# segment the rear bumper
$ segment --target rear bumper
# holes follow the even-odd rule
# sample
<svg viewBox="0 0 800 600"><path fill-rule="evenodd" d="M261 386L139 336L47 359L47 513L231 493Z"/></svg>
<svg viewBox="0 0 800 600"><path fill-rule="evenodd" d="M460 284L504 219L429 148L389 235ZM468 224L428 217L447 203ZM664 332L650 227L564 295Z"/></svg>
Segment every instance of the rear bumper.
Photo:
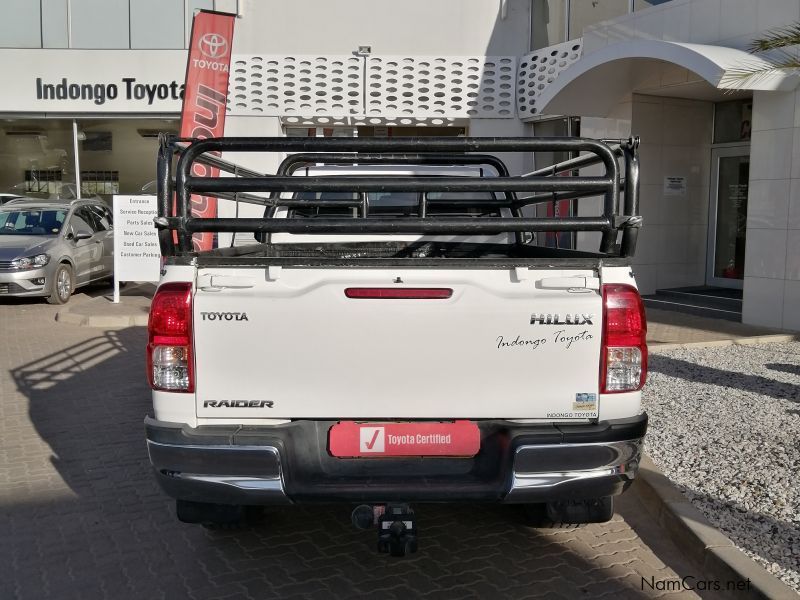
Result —
<svg viewBox="0 0 800 600"><path fill-rule="evenodd" d="M473 458L409 458L343 459L332 457L327 450L327 432L335 422L302 420L279 426L204 426L196 428L145 418L149 456L158 481L166 493L174 498L202 502L255 505L306 502L474 501L524 503L593 498L619 494L632 482L638 468L648 416L643 416L584 425L526 425L503 421L477 421L481 432L481 451Z"/></svg>

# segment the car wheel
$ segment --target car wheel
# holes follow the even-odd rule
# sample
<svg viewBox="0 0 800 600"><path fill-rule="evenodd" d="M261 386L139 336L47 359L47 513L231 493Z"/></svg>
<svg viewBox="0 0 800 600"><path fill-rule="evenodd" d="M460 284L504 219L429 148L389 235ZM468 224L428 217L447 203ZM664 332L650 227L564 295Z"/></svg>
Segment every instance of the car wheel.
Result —
<svg viewBox="0 0 800 600"><path fill-rule="evenodd" d="M52 284L51 294L47 299L48 303L59 305L67 303L72 293L74 284L72 268L67 264L61 264L55 271Z"/></svg>
<svg viewBox="0 0 800 600"><path fill-rule="evenodd" d="M535 528L568 529L574 528L587 523L603 523L608 521L613 517L614 511L613 497L602 497L594 499L559 501L549 503L529 504L523 506L524 513L523 520L526 525Z"/></svg>
<svg viewBox="0 0 800 600"><path fill-rule="evenodd" d="M522 523L528 527L540 529L572 529L577 527L577 525L569 524L553 520L548 515L546 503L536 503L534 504L526 504L521 506L522 512Z"/></svg>

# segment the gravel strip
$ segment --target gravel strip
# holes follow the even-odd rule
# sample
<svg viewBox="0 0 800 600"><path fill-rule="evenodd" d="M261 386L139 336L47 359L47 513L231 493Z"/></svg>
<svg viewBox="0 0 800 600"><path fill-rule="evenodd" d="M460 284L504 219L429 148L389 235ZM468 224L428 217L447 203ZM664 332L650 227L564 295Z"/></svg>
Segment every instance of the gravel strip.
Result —
<svg viewBox="0 0 800 600"><path fill-rule="evenodd" d="M746 553L787 584L800 592L800 342L704 348L685 348L651 353L648 380L642 403L651 418L646 440L646 452L706 517Z"/></svg>

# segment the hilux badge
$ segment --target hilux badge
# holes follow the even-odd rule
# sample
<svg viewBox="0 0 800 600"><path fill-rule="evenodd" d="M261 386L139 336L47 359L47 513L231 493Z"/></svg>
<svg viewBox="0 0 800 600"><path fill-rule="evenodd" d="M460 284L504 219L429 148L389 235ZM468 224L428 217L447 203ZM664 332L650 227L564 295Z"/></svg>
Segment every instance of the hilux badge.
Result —
<svg viewBox="0 0 800 600"><path fill-rule="evenodd" d="M593 314L567 314L563 316L557 313L553 314L535 313L531 315L530 324L551 325L592 325Z"/></svg>

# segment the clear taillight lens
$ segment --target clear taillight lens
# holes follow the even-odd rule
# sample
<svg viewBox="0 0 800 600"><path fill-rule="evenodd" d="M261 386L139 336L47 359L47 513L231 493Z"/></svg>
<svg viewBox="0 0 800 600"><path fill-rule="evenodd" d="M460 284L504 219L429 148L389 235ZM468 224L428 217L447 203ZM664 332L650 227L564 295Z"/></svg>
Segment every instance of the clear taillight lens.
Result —
<svg viewBox="0 0 800 600"><path fill-rule="evenodd" d="M172 282L161 285L158 289L151 304L148 326L149 341L147 349L148 375L151 387L156 390L183 392L194 392L194 369L192 351L192 288L189 282Z"/></svg>
<svg viewBox="0 0 800 600"><path fill-rule="evenodd" d="M603 337L601 369L601 392L606 393L622 392L639 390L645 383L647 366L646 321L643 303L637 290L632 286L624 284L605 284L603 288Z"/></svg>

